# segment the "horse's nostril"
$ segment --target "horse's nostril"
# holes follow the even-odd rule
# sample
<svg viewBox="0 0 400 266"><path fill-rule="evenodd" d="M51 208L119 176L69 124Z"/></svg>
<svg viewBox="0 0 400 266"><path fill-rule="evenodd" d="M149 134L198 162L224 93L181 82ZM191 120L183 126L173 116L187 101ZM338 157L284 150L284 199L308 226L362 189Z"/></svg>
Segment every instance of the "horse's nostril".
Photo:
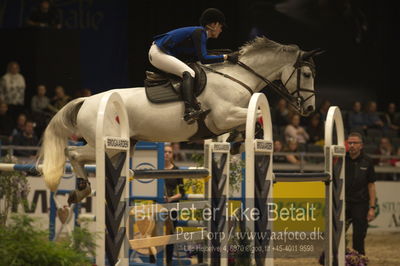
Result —
<svg viewBox="0 0 400 266"><path fill-rule="evenodd" d="M309 112L313 112L314 110L314 106L311 105L307 107L307 111Z"/></svg>

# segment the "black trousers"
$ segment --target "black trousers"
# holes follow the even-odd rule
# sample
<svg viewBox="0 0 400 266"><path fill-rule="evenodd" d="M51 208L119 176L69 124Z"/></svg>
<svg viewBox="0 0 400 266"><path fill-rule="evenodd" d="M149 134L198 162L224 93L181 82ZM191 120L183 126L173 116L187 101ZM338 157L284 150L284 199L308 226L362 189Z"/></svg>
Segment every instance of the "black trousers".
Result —
<svg viewBox="0 0 400 266"><path fill-rule="evenodd" d="M353 226L353 235L352 239L353 243L353 248L361 254L365 254L365 247L364 242L366 235L368 226L368 222L367 217L369 209L369 204L364 202L360 203L354 203L346 202L346 231L351 223Z"/></svg>
<svg viewBox="0 0 400 266"><path fill-rule="evenodd" d="M166 245L166 259L167 265L172 265L172 261L173 257L174 245L172 244L168 244L170 245ZM170 215L172 219L173 226L173 230L175 231L176 225L177 227L177 222L178 214L176 211L172 211L170 214ZM172 232L174 233L176 232Z"/></svg>

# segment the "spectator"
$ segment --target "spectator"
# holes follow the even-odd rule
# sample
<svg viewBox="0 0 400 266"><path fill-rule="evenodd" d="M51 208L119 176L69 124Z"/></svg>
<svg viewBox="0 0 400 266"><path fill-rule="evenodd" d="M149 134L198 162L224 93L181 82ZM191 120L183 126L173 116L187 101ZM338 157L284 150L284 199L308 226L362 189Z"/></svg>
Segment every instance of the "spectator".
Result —
<svg viewBox="0 0 400 266"><path fill-rule="evenodd" d="M374 160L374 164L381 166L391 166L393 163L393 159L387 156L391 156L395 155L395 151L391 143L389 138L385 137L382 137L380 141L378 149L375 152L376 155L380 155L384 157L382 157ZM385 173L379 173L379 179L384 180L392 180L395 176L395 174Z"/></svg>
<svg viewBox="0 0 400 266"><path fill-rule="evenodd" d="M88 97L92 95L92 91L90 89L86 88L85 88L83 89L82 89L81 93L82 97Z"/></svg>
<svg viewBox="0 0 400 266"><path fill-rule="evenodd" d="M24 113L20 113L17 118L16 125L16 127L12 130L11 135L11 141L13 137L19 134L22 134L24 131L25 126L27 119L26 115Z"/></svg>
<svg viewBox="0 0 400 266"><path fill-rule="evenodd" d="M12 131L14 122L12 117L8 114L8 105L5 103L0 101L0 139L3 145L4 144L8 144L9 140L9 136L10 136Z"/></svg>
<svg viewBox="0 0 400 266"><path fill-rule="evenodd" d="M33 121L32 121L27 120L25 124L22 133L19 133L13 137L12 143L13 145L22 146L37 146L38 144L38 139L34 132L34 125ZM36 150L15 150L13 154L17 156L28 157L34 157L36 154Z"/></svg>
<svg viewBox="0 0 400 266"><path fill-rule="evenodd" d="M74 98L87 97L91 96L92 94L91 90L87 88L82 88L84 89L81 89L75 92L74 97Z"/></svg>
<svg viewBox="0 0 400 266"><path fill-rule="evenodd" d="M286 142L288 142L290 138L291 139L295 139L298 143L305 143L309 140L309 136L305 129L301 126L300 125L300 116L297 114L293 114L291 118L291 122L290 124L286 126L284 133Z"/></svg>
<svg viewBox="0 0 400 266"><path fill-rule="evenodd" d="M362 150L363 146L362 136L356 132L349 133L348 140L349 150L346 157L345 168L345 188L346 210L346 231L351 223L353 226L353 235L352 239L353 243L353 248L361 254L365 254L364 242L366 235L368 226L368 222L372 221L375 217L376 197L375 183L376 179L372 160L365 155Z"/></svg>
<svg viewBox="0 0 400 266"><path fill-rule="evenodd" d="M0 100L2 99L6 104L7 102L11 114L12 113L20 113L24 111L25 95L25 89L26 87L25 80L22 74L20 74L20 68L19 64L15 61L10 61L7 66L7 73L1 78L0 85Z"/></svg>
<svg viewBox="0 0 400 266"><path fill-rule="evenodd" d="M180 143L178 142L176 142L171 144L173 152L173 160L176 161L182 161L184 160L184 156L182 152L181 153Z"/></svg>
<svg viewBox="0 0 400 266"><path fill-rule="evenodd" d="M376 152L375 153L376 155L389 156L394 155L394 150L389 138L386 137L382 137L380 141L379 146ZM380 158L375 162L380 166L389 166L391 163L391 158L387 157L382 157L384 158Z"/></svg>
<svg viewBox="0 0 400 266"><path fill-rule="evenodd" d="M31 101L32 117L36 124L36 131L38 136L40 137L45 128L49 122L52 116L52 115L49 109L50 101L48 97L46 95L46 89L45 85L39 85L37 88L37 95L34 95Z"/></svg>
<svg viewBox="0 0 400 266"><path fill-rule="evenodd" d="M45 85L39 85L37 88L37 95L35 95L32 97L31 104L31 110L36 113L47 113L50 102L49 98L46 95L46 89Z"/></svg>
<svg viewBox="0 0 400 266"><path fill-rule="evenodd" d="M368 128L383 128L384 124L382 120L380 118L377 112L377 105L375 101L371 101L367 103L365 118L366 124Z"/></svg>
<svg viewBox="0 0 400 266"><path fill-rule="evenodd" d="M308 127L306 129L309 136L309 143L320 145L323 145L324 139L324 127L320 119L320 114L316 113L314 113L310 118Z"/></svg>
<svg viewBox="0 0 400 266"><path fill-rule="evenodd" d="M274 115L273 116L273 124L279 127L287 126L289 124L291 113L289 109L288 108L286 100L281 98L278 102L277 106L276 107L273 111Z"/></svg>
<svg viewBox="0 0 400 266"><path fill-rule="evenodd" d="M324 100L321 104L319 109L318 110L319 113L321 117L321 121L325 122L327 115L329 109L331 105L331 102L328 100Z"/></svg>
<svg viewBox="0 0 400 266"><path fill-rule="evenodd" d="M286 152L294 153L298 152L298 143L296 139L294 138L292 138L287 141L287 144L284 150ZM287 155L286 156L286 161L292 164L300 164L301 162L300 157L297 155L293 154L289 154Z"/></svg>
<svg viewBox="0 0 400 266"><path fill-rule="evenodd" d="M57 112L71 100L71 98L70 96L65 94L64 88L61 86L57 86L55 89L55 95L51 101L50 106L49 104L49 109L55 113Z"/></svg>
<svg viewBox="0 0 400 266"><path fill-rule="evenodd" d="M396 112L396 106L394 102L388 104L387 109L384 113L383 115L383 119L382 119L386 127L390 129L397 130L397 132L400 128L400 118L398 114Z"/></svg>
<svg viewBox="0 0 400 266"><path fill-rule="evenodd" d="M364 114L363 113L361 110L361 105L360 101L355 101L353 104L352 111L349 112L348 117L348 124L350 131L351 129L360 128L364 130L367 129L367 126Z"/></svg>
<svg viewBox="0 0 400 266"><path fill-rule="evenodd" d="M395 158L391 160L391 165L396 167L400 167L400 160L399 158ZM397 148L396 156L400 156L400 147ZM398 179L398 174L397 176L397 181Z"/></svg>
<svg viewBox="0 0 400 266"><path fill-rule="evenodd" d="M58 12L55 7L52 6L49 0L42 0L39 4L39 5L31 14L27 22L28 26L34 27L37 28L51 28L60 29L61 25Z"/></svg>
<svg viewBox="0 0 400 266"><path fill-rule="evenodd" d="M283 145L281 141L279 140L275 140L274 143L274 151L273 162L276 163L287 163L287 161L286 156L282 155L275 155L275 153L283 152Z"/></svg>

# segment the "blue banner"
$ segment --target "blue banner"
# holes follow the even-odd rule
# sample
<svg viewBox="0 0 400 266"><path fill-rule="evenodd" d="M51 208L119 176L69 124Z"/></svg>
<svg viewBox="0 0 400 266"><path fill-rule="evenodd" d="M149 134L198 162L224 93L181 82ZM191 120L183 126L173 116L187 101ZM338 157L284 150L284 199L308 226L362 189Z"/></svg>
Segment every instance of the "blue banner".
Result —
<svg viewBox="0 0 400 266"><path fill-rule="evenodd" d="M127 43L128 25L128 0L54 0L53 3L59 17L62 27L60 31L64 29L72 29L79 30L80 34L80 56L82 84L81 88L90 88L94 92L98 92L114 88L129 87L128 68L128 47ZM38 7L40 1L24 0L0 0L0 28L14 29L26 27L26 22L33 10Z"/></svg>

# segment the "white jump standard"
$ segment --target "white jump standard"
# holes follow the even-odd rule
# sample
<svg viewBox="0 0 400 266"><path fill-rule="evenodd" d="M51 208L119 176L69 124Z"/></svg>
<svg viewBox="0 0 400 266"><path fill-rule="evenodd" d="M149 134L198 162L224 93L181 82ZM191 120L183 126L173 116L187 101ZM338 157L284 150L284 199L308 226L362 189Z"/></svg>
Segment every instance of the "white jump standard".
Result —
<svg viewBox="0 0 400 266"><path fill-rule="evenodd" d="M324 265L330 266L345 265L345 252L344 183L344 161L345 154L343 121L338 107L330 107L325 126L325 171L321 173L272 173L273 144L272 139L272 126L268 103L265 95L257 93L252 96L249 106L246 128L246 140L245 144L246 160L246 208L257 208L260 213L260 219L256 221L248 221L247 228L257 235L272 232L272 223L268 221L267 203L271 202L274 182L302 182L317 181L325 183L325 230ZM267 249L268 245L272 246L272 240L256 238L252 244L257 252L252 254L252 261L258 265L273 265L273 258L272 249ZM261 111L264 132L263 139L254 139L254 133L258 110ZM332 143L336 132L337 144Z"/></svg>
<svg viewBox="0 0 400 266"><path fill-rule="evenodd" d="M100 103L97 115L96 134L96 204L95 208L96 214L96 231L101 235L96 240L96 265L106 265L106 256L110 265L128 265L129 246L126 237L126 223L128 215L127 211L129 195L129 131L129 124L127 114L120 95L116 93L104 95ZM106 115L111 113L115 113L119 119L119 134L115 136L104 136L105 127L109 126Z"/></svg>

